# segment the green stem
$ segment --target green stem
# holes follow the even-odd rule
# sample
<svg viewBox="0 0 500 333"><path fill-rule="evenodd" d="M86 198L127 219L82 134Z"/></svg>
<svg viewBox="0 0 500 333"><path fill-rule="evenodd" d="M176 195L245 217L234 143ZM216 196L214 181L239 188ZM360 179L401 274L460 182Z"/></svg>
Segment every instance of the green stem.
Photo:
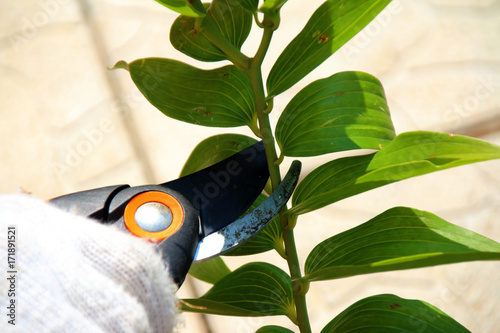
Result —
<svg viewBox="0 0 500 333"><path fill-rule="evenodd" d="M208 15L196 19L195 28L204 35L217 47L225 54L229 61L230 61L239 69L243 71L249 68L250 63L250 59L246 56L223 35L210 15ZM198 10L206 13L206 12L201 0L190 0L192 6Z"/></svg>
<svg viewBox="0 0 500 333"><path fill-rule="evenodd" d="M251 83L254 96L259 126L266 153L273 192L281 182L281 176L278 168L275 169L274 162L277 158L273 135L268 115L264 112L267 110L267 105L265 101L265 94L262 77L261 66L271 40L273 31L265 27L261 43L253 59L251 59L250 66L246 71Z"/></svg>
<svg viewBox="0 0 500 333"><path fill-rule="evenodd" d="M199 19L199 20L203 20L201 24L202 33L217 47L218 47L237 68L243 71L247 70L250 65L250 59L245 55L235 46L226 38L224 37L215 23L211 17L208 14L207 16Z"/></svg>
<svg viewBox="0 0 500 333"><path fill-rule="evenodd" d="M270 44L273 33L275 29L273 21L265 15L263 22L264 30L261 43L254 57L250 59L243 54L224 37L211 18L207 15L200 24L203 28L203 34L216 46L223 51L231 62L241 70L246 72L251 82L255 103L260 132L260 137L262 138L266 153L273 192L277 188L281 181L279 166L276 162L278 158L276 151L275 142L269 119L269 114L270 110L267 105L262 77L261 66ZM294 223L289 224L288 218L284 213L286 210L286 206L280 214L280 219L282 228L285 250L285 254L288 264L292 281L297 319L297 323L301 333L310 333L311 331L307 310L305 294L300 285L301 273L294 237L293 230Z"/></svg>
<svg viewBox="0 0 500 333"><path fill-rule="evenodd" d="M299 263L295 242L293 230L283 230L284 241L287 260L291 276L297 317L298 325L301 333L311 333L311 331L307 309L306 297L305 296L306 291L302 290L300 281L301 277L301 273ZM280 217L283 229L283 225L288 223L283 213L281 212Z"/></svg>
<svg viewBox="0 0 500 333"><path fill-rule="evenodd" d="M281 181L279 165L275 163L278 159L275 144L268 113L261 70L262 61L268 49L274 29L265 25L266 17L264 23L265 28L260 46L253 59L251 60L249 69L245 71L250 79L253 90L259 125L263 142L265 148L273 191L277 188ZM301 333L310 333L311 331L307 309L305 294L301 289L300 278L301 280L301 272L294 237L293 228L294 222L289 227L289 222L287 217L284 213L286 210L286 206L279 216L281 221L285 250L285 256L288 264L293 286L295 306L297 318L297 323Z"/></svg>

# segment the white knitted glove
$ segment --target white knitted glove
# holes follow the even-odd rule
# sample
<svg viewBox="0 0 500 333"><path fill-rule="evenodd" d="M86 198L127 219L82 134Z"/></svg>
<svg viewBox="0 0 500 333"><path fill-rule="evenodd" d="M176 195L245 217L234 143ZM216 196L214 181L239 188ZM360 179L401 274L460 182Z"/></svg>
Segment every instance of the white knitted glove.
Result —
<svg viewBox="0 0 500 333"><path fill-rule="evenodd" d="M0 279L0 332L173 332L177 312L174 294L176 287L170 279L163 262L150 243L109 226L103 225L94 221L67 213L40 200L24 195L1 195L0 200L0 265L2 272ZM9 226L15 226L15 253L8 258L8 236L12 236L12 232L8 233ZM8 259L15 259L14 267L8 267ZM12 316L12 301L15 308Z"/></svg>

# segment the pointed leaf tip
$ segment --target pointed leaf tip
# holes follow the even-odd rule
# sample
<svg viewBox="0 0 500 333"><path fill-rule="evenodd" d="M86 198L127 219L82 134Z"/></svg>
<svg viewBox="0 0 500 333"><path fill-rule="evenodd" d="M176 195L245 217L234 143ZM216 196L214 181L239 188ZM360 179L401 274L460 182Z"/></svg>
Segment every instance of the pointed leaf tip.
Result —
<svg viewBox="0 0 500 333"><path fill-rule="evenodd" d="M270 71L267 81L267 88L270 96L275 96L287 90L327 59L360 31L369 23L389 4L391 0L369 0L359 1L327 0L313 14L304 28L283 51ZM260 10L267 5L279 4L285 1L274 0L276 1L266 1Z"/></svg>
<svg viewBox="0 0 500 333"><path fill-rule="evenodd" d="M318 244L310 253L305 264L305 279L312 281L328 280L363 274L414 268L478 260L500 260L500 244L479 234L452 224L430 213L406 207L395 207L354 228L334 236Z"/></svg>
<svg viewBox="0 0 500 333"><path fill-rule="evenodd" d="M126 62L122 60L120 60L111 68L107 67L108 70L123 69L129 71L129 64Z"/></svg>
<svg viewBox="0 0 500 333"><path fill-rule="evenodd" d="M198 125L216 127L234 127L247 125L254 131L257 117L251 83L248 77L234 66L230 65L210 70L203 70L175 60L159 58L136 59L130 65L130 74L137 87L150 103L170 118Z"/></svg>
<svg viewBox="0 0 500 333"><path fill-rule="evenodd" d="M500 146L481 140L465 136L434 132L415 131L402 133L376 153L367 155L354 156L337 159L322 165L307 175L297 187L292 199L292 208L286 213L294 215L300 215L320 208L351 196L395 182L413 177L472 163L500 158Z"/></svg>

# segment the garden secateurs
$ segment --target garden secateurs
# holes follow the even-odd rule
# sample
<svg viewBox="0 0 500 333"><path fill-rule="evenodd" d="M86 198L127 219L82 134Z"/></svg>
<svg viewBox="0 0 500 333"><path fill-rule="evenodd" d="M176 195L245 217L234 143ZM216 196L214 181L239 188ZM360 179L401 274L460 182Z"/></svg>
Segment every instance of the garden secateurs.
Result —
<svg viewBox="0 0 500 333"><path fill-rule="evenodd" d="M135 235L157 243L157 247L166 263L171 276L177 285L181 285L193 261L201 261L220 255L245 242L261 230L275 217L291 196L299 177L301 165L299 161L293 162L286 176L276 190L262 203L247 214L242 216L262 192L269 178L267 161L262 142L258 142L220 162L202 170L172 181L158 185L147 185L143 186L115 185L64 195L50 200L51 203L67 211L95 219L104 224L112 224Z"/></svg>

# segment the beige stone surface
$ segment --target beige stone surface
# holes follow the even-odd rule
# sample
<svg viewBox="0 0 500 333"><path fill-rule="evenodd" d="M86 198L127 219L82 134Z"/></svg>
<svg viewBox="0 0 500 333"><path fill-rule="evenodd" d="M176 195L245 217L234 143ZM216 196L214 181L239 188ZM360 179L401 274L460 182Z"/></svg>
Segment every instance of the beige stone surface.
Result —
<svg viewBox="0 0 500 333"><path fill-rule="evenodd" d="M206 128L177 122L164 116L148 103L136 89L125 70L107 71L116 61L155 56L173 58L207 68L222 64L203 64L190 59L173 49L169 43L169 27L176 15L152 0L18 0L0 2L0 193L12 193L22 189L45 199L68 192L119 183L135 185L165 181L176 178L191 150L204 138L222 132L217 128ZM363 31L301 82L276 99L271 121L275 123L289 99L308 83L344 70L362 70L377 76L384 85L397 132L416 130L436 130L475 135L500 145L500 0L424 0L418 1L394 0L390 6ZM500 161L490 161L412 179L374 190L306 215L299 220L296 236L302 263L317 242L359 224L393 206L403 205L430 211L454 223L500 241ZM383 293L393 293L408 298L419 298L436 305L474 332L497 332L500 319L500 265L495 262L474 262L407 271L386 273L312 284L307 297L313 331L317 332L346 306L366 296ZM290 1L283 7L281 29L276 32L263 69L268 71L281 51L299 31L322 1ZM253 332L262 325L277 324L296 330L286 318L240 318L209 316L208 321L213 332ZM233 269L250 260L269 260L286 270L285 264L275 253L246 258L228 258L228 265ZM203 332L204 325L199 316L186 314L181 332ZM305 174L317 166L342 154L303 159ZM242 51L250 55L259 43L260 31L255 26ZM179 291L181 297L192 297L191 282L202 293L208 286L192 280ZM252 135L247 128L233 128L222 131ZM283 172L290 162L284 161Z"/></svg>

